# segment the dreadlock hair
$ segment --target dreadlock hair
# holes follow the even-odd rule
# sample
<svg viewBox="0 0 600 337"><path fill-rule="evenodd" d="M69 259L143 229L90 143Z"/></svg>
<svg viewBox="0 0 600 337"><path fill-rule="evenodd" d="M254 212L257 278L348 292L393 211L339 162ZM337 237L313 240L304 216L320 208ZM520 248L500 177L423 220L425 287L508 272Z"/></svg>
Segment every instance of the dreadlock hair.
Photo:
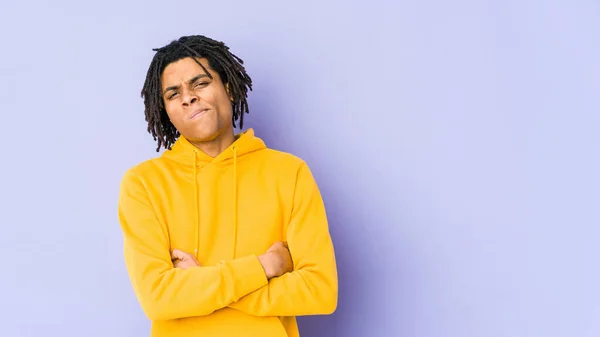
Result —
<svg viewBox="0 0 600 337"><path fill-rule="evenodd" d="M252 90L252 80L243 67L243 60L230 52L228 47L222 42L200 35L192 36L184 36L160 48L152 48L156 52L149 67L141 94L145 107L145 119L148 123L148 131L158 143L157 152L163 147L170 150L180 134L170 120L165 109L163 100L161 79L164 69L170 64L184 58L191 57L200 65L209 78L214 78L196 58L206 58L211 68L218 73L224 86L228 84L229 94L232 98L232 123L235 128L237 119L242 129L244 113L249 113L247 98L248 90Z"/></svg>

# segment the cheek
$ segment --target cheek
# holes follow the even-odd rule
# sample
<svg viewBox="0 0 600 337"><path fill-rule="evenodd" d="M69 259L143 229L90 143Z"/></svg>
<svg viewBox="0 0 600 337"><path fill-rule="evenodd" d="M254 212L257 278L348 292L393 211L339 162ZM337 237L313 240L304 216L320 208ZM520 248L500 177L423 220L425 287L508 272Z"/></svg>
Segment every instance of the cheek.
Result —
<svg viewBox="0 0 600 337"><path fill-rule="evenodd" d="M202 100L203 100L212 106L221 109L223 108L223 102L229 101L228 96L224 88L220 88L216 83L198 93Z"/></svg>
<svg viewBox="0 0 600 337"><path fill-rule="evenodd" d="M225 93L221 93L223 94L216 95L214 98L213 105L217 107L222 115L227 116L232 114L232 103L227 94Z"/></svg>
<svg viewBox="0 0 600 337"><path fill-rule="evenodd" d="M213 91L206 91L198 94L201 100L209 104L213 107L218 105L218 98L217 100L218 95Z"/></svg>
<svg viewBox="0 0 600 337"><path fill-rule="evenodd" d="M165 105L165 109L169 118L171 122L175 125L179 124L183 117L182 112L180 105L175 103L176 102L167 102Z"/></svg>

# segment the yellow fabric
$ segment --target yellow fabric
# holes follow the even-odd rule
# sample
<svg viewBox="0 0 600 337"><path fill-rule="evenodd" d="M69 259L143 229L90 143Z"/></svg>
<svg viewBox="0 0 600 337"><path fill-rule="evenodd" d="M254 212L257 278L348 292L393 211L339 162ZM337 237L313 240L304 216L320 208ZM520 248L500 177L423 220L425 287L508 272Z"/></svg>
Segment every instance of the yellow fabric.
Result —
<svg viewBox="0 0 600 337"><path fill-rule="evenodd" d="M299 336L295 316L329 314L337 307L338 284L335 257L324 206L319 190L306 163L292 155L270 149L250 129L238 136L233 144L215 158L208 156L182 137L160 157L146 161L128 170L121 181L118 214L124 237L124 257L132 285L143 310L152 323L151 336L159 337L214 336L226 337L261 336L268 337ZM264 253L275 241L287 241L294 264L294 271L268 281L257 256ZM174 268L169 254L174 248L194 253L202 266L184 270Z"/></svg>

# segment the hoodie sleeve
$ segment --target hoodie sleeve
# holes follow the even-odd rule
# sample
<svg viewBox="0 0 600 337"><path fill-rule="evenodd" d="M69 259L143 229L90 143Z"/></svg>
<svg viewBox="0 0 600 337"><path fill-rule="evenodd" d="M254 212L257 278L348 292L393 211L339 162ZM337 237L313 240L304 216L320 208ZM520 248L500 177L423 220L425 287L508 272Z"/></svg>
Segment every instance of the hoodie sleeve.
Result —
<svg viewBox="0 0 600 337"><path fill-rule="evenodd" d="M167 227L157 219L143 182L129 170L121 181L118 209L119 220L124 237L124 257L130 280L143 310L150 320L166 320L186 317L207 315L224 307L267 284L267 279L263 268L256 256L249 256L221 263L215 266L190 268L185 270L174 268L171 258L170 246Z"/></svg>
<svg viewBox="0 0 600 337"><path fill-rule="evenodd" d="M267 285L231 304L230 307L255 316L286 316L323 315L333 313L337 307L338 289L337 271L334 250L329 231L325 208L317 185L307 165L303 164L298 173L294 195L293 211L287 231L287 240L294 265L294 271L270 280Z"/></svg>

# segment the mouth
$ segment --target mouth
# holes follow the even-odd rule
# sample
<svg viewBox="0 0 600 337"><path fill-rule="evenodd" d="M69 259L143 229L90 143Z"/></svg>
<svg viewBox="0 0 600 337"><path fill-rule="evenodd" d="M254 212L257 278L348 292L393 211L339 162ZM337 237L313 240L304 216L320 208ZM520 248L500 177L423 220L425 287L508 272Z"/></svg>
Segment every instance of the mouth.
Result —
<svg viewBox="0 0 600 337"><path fill-rule="evenodd" d="M202 116L208 109L204 108L194 111L190 116L189 119L194 119L194 118Z"/></svg>

